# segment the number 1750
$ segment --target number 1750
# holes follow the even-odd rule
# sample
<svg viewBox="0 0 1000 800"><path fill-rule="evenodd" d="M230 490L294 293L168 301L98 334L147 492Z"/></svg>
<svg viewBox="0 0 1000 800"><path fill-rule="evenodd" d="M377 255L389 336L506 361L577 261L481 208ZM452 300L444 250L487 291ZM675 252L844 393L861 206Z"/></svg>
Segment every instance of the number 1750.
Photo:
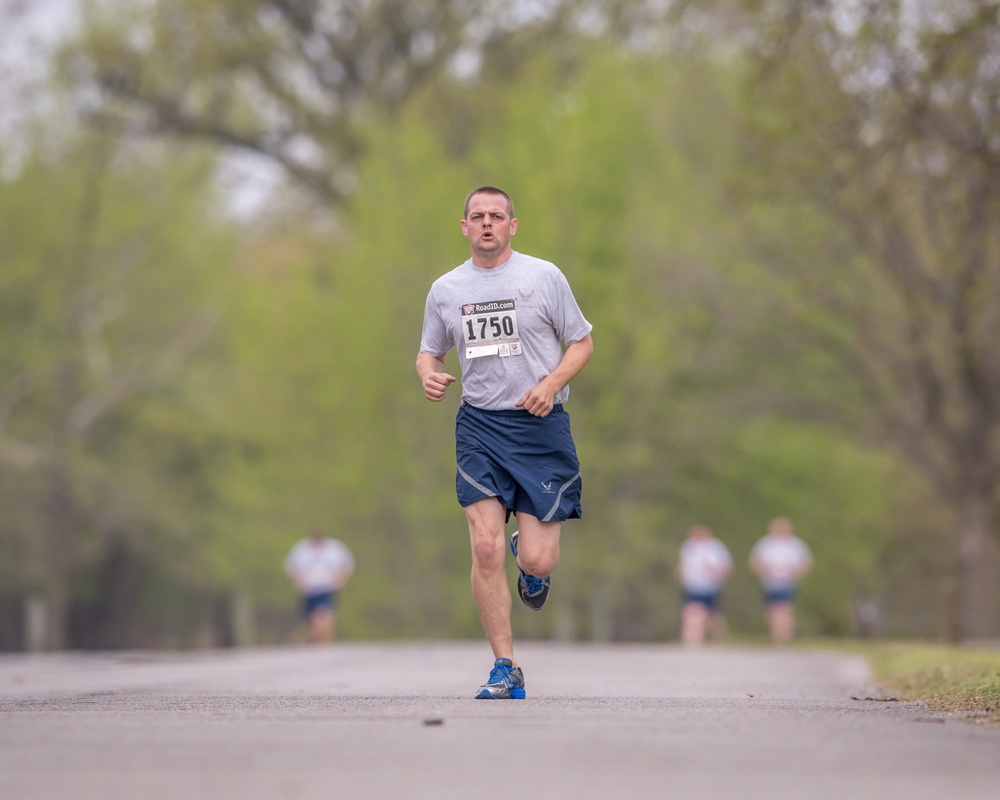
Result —
<svg viewBox="0 0 1000 800"><path fill-rule="evenodd" d="M467 340L471 342L480 339L498 339L502 337L512 337L515 331L513 319L508 316L495 316L466 319L467 333Z"/></svg>

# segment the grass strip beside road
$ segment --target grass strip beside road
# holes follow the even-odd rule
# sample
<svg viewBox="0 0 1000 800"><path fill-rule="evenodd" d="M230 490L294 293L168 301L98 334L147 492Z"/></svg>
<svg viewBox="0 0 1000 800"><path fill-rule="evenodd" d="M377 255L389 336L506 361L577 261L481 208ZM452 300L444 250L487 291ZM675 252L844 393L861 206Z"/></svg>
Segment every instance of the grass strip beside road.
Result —
<svg viewBox="0 0 1000 800"><path fill-rule="evenodd" d="M856 648L867 658L875 680L881 688L893 691L901 700L919 700L935 711L965 716L974 721L1000 725L1000 651L905 642L864 644Z"/></svg>

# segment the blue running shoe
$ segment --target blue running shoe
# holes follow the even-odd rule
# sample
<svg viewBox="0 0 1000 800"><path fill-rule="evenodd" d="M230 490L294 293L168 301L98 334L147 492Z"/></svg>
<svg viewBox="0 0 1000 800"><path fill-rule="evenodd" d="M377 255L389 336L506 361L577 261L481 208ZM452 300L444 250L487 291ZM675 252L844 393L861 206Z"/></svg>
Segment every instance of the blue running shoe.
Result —
<svg viewBox="0 0 1000 800"><path fill-rule="evenodd" d="M518 590L523 603L531 610L540 610L545 603L547 599L551 584L551 576L539 577L526 574L519 568ZM519 531L515 531L512 535L510 541L510 548L516 560Z"/></svg>
<svg viewBox="0 0 1000 800"><path fill-rule="evenodd" d="M501 658L496 660L486 684L482 685L476 695L476 699L526 699L524 678L522 671L519 667L513 667L511 658Z"/></svg>

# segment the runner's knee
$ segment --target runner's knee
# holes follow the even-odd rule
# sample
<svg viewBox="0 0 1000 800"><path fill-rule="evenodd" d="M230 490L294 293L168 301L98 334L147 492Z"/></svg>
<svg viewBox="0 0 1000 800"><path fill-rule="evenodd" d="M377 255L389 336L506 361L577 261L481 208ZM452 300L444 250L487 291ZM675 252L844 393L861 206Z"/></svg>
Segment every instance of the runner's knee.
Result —
<svg viewBox="0 0 1000 800"><path fill-rule="evenodd" d="M518 561L520 568L528 574L539 576L551 575L558 563L559 555L558 545L543 548L523 550L519 547L518 552Z"/></svg>
<svg viewBox="0 0 1000 800"><path fill-rule="evenodd" d="M472 530L471 535L472 559L474 564L481 568L491 568L502 567L506 554L505 550L506 544L502 535L496 535L489 531L480 531Z"/></svg>

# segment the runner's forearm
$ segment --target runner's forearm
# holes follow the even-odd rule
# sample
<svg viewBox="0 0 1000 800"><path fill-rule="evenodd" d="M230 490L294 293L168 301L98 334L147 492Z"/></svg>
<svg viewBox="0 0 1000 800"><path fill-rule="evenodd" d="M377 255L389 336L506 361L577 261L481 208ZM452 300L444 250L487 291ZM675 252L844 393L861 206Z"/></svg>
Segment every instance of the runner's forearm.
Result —
<svg viewBox="0 0 1000 800"><path fill-rule="evenodd" d="M557 393L582 371L593 355L594 348L591 334L589 334L582 339L569 345L566 349L559 364L546 379L550 386L554 386L553 394Z"/></svg>

